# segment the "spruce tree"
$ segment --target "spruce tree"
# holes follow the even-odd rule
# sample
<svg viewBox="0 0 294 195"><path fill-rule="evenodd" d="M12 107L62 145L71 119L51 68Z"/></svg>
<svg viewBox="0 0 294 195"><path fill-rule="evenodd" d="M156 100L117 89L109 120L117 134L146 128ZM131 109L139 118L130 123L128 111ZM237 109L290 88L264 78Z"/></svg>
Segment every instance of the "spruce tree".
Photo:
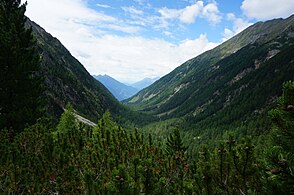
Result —
<svg viewBox="0 0 294 195"><path fill-rule="evenodd" d="M40 98L40 85L41 83L37 73L40 64L39 57L36 52L34 38L33 40L32 29L26 28L26 18L24 14L26 10L26 3L21 5L20 0L1 0L0 3L0 78L0 129L6 128L10 130L13 129L13 134L22 131L26 126L34 124L40 115L39 102Z"/></svg>

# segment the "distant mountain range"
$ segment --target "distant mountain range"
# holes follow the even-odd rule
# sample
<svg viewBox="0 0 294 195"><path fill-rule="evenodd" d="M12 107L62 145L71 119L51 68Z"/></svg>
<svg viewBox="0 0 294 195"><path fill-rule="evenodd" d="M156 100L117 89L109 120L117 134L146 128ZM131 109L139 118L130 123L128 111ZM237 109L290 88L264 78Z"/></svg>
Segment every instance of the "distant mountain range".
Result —
<svg viewBox="0 0 294 195"><path fill-rule="evenodd" d="M142 80L135 83L129 85L131 86L140 90L141 90L149 86L159 79L159 77L155 77L157 78L145 78Z"/></svg>
<svg viewBox="0 0 294 195"><path fill-rule="evenodd" d="M107 75L97 75L99 76L94 75L93 77L102 83L116 98L120 101L128 98L134 95L138 92L139 92L139 89L132 87L120 82L113 78Z"/></svg>
<svg viewBox="0 0 294 195"><path fill-rule="evenodd" d="M94 75L93 77L102 83L116 98L120 101L128 98L134 95L142 89L147 87L157 80L159 79L157 78L152 79L150 78L146 78L142 80L135 83L129 85L122 83L111 77L107 75Z"/></svg>

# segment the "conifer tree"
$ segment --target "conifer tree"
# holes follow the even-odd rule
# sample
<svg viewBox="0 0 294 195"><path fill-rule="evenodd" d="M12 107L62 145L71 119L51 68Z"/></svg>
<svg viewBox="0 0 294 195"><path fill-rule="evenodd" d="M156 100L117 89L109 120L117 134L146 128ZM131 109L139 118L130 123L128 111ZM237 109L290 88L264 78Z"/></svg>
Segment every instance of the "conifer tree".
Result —
<svg viewBox="0 0 294 195"><path fill-rule="evenodd" d="M32 30L25 27L26 23L26 18L24 14L26 10L26 3L21 5L20 0L1 0L0 3L0 81L0 129L6 128L11 129L15 132L21 132L26 126L34 124L40 115L39 103L40 89L40 80L36 72L39 70L39 58L34 47L35 43L32 34Z"/></svg>
<svg viewBox="0 0 294 195"><path fill-rule="evenodd" d="M283 84L283 94L279 101L278 107L270 112L270 115L273 122L273 132L272 136L273 140L273 146L268 152L268 159L270 171L270 179L273 183L270 184L273 186L274 193L290 194L294 193L294 135L294 81L290 81Z"/></svg>
<svg viewBox="0 0 294 195"><path fill-rule="evenodd" d="M169 135L169 137L167 139L166 148L166 152L171 155L177 153L184 153L187 149L186 145L185 147L184 145L178 128L175 128L173 134Z"/></svg>

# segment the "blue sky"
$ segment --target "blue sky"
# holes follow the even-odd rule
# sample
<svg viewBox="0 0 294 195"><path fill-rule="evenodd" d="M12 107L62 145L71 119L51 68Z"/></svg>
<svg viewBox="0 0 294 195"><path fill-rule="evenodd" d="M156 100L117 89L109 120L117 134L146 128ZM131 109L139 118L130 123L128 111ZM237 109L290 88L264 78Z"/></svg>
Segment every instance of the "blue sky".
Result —
<svg viewBox="0 0 294 195"><path fill-rule="evenodd" d="M191 8L191 14L197 7L201 7L201 3L197 4L197 1L193 1L159 0L118 1L111 1L104 0L98 2L94 0L88 2L92 8L99 12L103 12L116 17L122 18L131 25L136 20L141 30L137 33L147 38L151 38L158 37L176 43L185 39L191 39L199 37L199 35L204 33L210 41L217 42L223 38L222 33L224 27L228 28L232 28L232 22L225 21L225 13L233 13L237 15L242 15L240 7L242 3L242 0L223 0L218 2L214 1L203 1L203 7L210 5L215 5L215 8L219 10L214 13L217 17L214 21L210 21L208 17L202 16L191 17L191 19L187 19L183 21L177 18L167 18L166 21L159 18L157 18L157 23L150 20L156 20L156 16L161 18L163 13L172 12L172 11L184 9L189 6L197 5L194 10ZM162 27L158 26L155 25L162 25Z"/></svg>
<svg viewBox="0 0 294 195"><path fill-rule="evenodd" d="M43 27L48 32L59 39L69 50L85 67L92 75L107 74L123 82L129 83L137 81L147 77L154 77L163 76L187 60L215 47L257 21L262 21L280 17L285 18L294 13L294 0L242 0L121 0L35 0L28 0L28 5L26 15Z"/></svg>

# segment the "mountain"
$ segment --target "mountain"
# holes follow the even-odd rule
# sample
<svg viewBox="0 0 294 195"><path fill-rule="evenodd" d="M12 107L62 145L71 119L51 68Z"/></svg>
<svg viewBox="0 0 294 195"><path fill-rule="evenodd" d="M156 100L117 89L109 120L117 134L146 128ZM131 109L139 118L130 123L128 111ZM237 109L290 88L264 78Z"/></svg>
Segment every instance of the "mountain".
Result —
<svg viewBox="0 0 294 195"><path fill-rule="evenodd" d="M283 82L294 79L294 15L286 19L277 19L265 22L259 22L249 27L229 40L215 48L189 60L164 77L126 101L124 103L136 110L152 114L163 120L175 118L179 118L184 119L183 125L190 129L198 129L197 133L203 133L205 129L221 129L223 126L222 132L229 126L238 123L237 127L244 125L248 125L251 119L255 120L262 113L266 115L266 108L274 102L277 96L281 95L281 87Z"/></svg>
<svg viewBox="0 0 294 195"><path fill-rule="evenodd" d="M141 90L149 86L159 79L159 77L155 77L157 78L145 78L142 80L135 83L131 84L130 85L135 88Z"/></svg>
<svg viewBox="0 0 294 195"><path fill-rule="evenodd" d="M79 114L80 114L91 120L96 121L106 110L110 110L112 113L116 113L119 108L119 104L109 91L99 82L92 77L78 60L73 57L67 49L63 46L59 40L53 37L37 24L29 20L27 20L29 26L31 26L33 31L34 36L37 41L38 51L41 57L42 69L42 73L44 77L46 96L49 102L48 111L58 117L63 111L63 109L68 102L70 102Z"/></svg>
<svg viewBox="0 0 294 195"><path fill-rule="evenodd" d="M130 120L134 117L134 121L138 121L136 113L131 112L120 104L110 92L98 81L92 77L78 60L74 58L66 48L62 45L60 41L49 34L41 27L28 19L27 21L27 25L32 28L33 34L37 43L37 49L41 59L41 71L40 73L44 79L44 88L45 92L44 96L47 102L47 112L52 116L57 118L62 114L67 103L70 102L78 114L94 122L96 122L106 111L110 111L114 118L124 121Z"/></svg>
<svg viewBox="0 0 294 195"><path fill-rule="evenodd" d="M139 90L136 88L129 86L126 85L122 83L107 75L100 75L96 76L94 75L93 77L102 83L116 98L120 101L128 98L136 94Z"/></svg>

